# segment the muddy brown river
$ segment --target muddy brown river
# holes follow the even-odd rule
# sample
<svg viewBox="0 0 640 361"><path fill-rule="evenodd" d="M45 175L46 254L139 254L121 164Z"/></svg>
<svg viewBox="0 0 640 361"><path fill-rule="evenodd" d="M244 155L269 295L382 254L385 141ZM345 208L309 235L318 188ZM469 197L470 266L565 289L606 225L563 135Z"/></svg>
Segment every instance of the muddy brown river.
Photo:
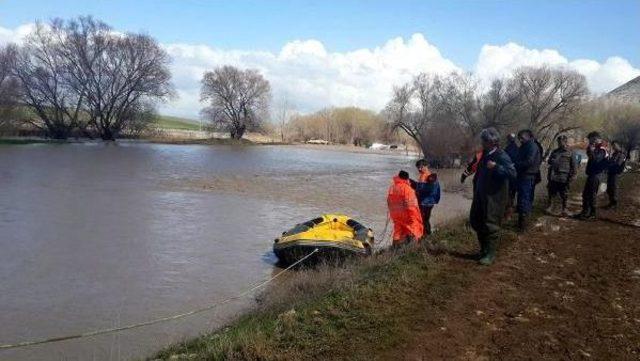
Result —
<svg viewBox="0 0 640 361"><path fill-rule="evenodd" d="M253 146L245 147L153 144L129 142L119 143L0 145L0 345L126 325L191 310L237 294L274 274L276 260L271 251L272 240L291 225L323 213L345 213L372 227L378 237L384 228L386 213L385 195L391 178L401 167L415 173L413 159L398 155L361 154L283 146ZM0 360L128 360L147 356L169 344L222 326L252 305L252 297L180 320L118 333L24 348L0 351ZM457 192L459 170L438 172L445 192L433 216L436 225L466 213L469 207L468 188Z"/></svg>

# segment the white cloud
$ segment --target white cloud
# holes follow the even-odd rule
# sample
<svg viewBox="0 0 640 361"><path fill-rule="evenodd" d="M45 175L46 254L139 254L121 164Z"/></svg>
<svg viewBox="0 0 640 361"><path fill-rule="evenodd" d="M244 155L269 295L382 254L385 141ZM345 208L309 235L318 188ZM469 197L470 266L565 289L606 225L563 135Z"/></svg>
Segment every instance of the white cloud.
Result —
<svg viewBox="0 0 640 361"><path fill-rule="evenodd" d="M284 98L300 112L310 112L329 106L358 106L378 110L382 109L390 97L393 86L406 82L414 75L421 72L442 74L462 69L441 54L438 48L432 44L421 34L414 34L408 39L394 38L375 48L366 48L343 52L332 52L317 40L297 40L285 43L279 52L230 49L220 49L207 45L183 44L162 44L173 59L171 68L178 97L163 105L161 111L167 114L197 117L202 106L199 101L200 80L205 71L227 64L245 68L256 68L271 82L275 102ZM585 75L592 91L598 93L608 91L640 74L640 69L633 67L625 58L611 57L602 63L587 59L568 59L555 49L530 49L515 43L508 43L503 45L486 45L481 48L477 61L472 71L486 84L493 78L505 75L523 65L535 66L545 64L572 68ZM34 24L25 24L14 29L0 28L0 45L10 42L19 42L34 28Z"/></svg>
<svg viewBox="0 0 640 361"><path fill-rule="evenodd" d="M348 106L353 105L380 110L387 103L393 85L403 83L419 72L447 73L461 70L453 62L443 57L437 48L431 44L420 34L415 34L410 39L394 38L379 47L371 49L361 49L343 53L329 52L319 40L296 40L285 44L278 53L259 51L221 50L204 45L172 44L164 46L173 59L172 69L176 87L193 97L198 94L202 73L218 66L228 64L244 68L258 68L271 83L275 100L287 97L287 102L295 107L298 111L307 112L314 111L327 106ZM180 114L197 114L197 109L182 107L197 104L193 101L186 102L181 100L179 104L173 103L167 105L164 110Z"/></svg>
<svg viewBox="0 0 640 361"><path fill-rule="evenodd" d="M603 63L587 59L570 60L560 54L557 50L547 49L540 50L536 49L529 49L514 43L509 43L501 46L487 45L482 47L474 70L475 74L486 84L495 78L509 74L515 69L521 66L538 66L543 65L567 67L577 71L586 77L590 90L595 93L607 92L637 76L640 75L640 69L634 67L625 59L618 57L610 57Z"/></svg>
<svg viewBox="0 0 640 361"><path fill-rule="evenodd" d="M12 29L5 28L0 26L0 45L5 45L11 43L21 43L26 36L32 32L35 28L35 24L29 23L30 24L25 24Z"/></svg>

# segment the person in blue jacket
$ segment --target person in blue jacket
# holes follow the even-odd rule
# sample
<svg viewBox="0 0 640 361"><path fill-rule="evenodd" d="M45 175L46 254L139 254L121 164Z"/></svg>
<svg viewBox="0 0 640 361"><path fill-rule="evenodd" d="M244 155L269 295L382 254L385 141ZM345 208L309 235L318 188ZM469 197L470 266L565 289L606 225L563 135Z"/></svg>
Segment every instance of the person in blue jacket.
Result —
<svg viewBox="0 0 640 361"><path fill-rule="evenodd" d="M425 235L430 235L432 230L430 222L431 213L434 206L439 203L441 194L440 186L436 173L431 173L424 177L420 177L419 181L415 182L416 195L418 199L418 202L422 217ZM419 161L416 165L420 173L421 171L420 167L426 165ZM427 162L423 160L425 164Z"/></svg>

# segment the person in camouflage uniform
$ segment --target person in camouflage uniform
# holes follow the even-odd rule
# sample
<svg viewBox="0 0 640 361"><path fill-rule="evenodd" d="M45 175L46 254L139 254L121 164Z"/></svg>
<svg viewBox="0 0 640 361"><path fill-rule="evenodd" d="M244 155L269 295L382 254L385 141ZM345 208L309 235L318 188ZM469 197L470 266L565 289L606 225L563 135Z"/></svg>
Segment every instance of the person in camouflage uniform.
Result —
<svg viewBox="0 0 640 361"><path fill-rule="evenodd" d="M553 205L556 197L559 196L561 200L561 210L560 214L565 217L568 215L567 210L568 191L571 183L575 178L577 171L576 158L573 151L568 148L568 140L565 135L561 135L557 139L558 146L550 155L548 159L548 198L549 206L546 212L555 214Z"/></svg>

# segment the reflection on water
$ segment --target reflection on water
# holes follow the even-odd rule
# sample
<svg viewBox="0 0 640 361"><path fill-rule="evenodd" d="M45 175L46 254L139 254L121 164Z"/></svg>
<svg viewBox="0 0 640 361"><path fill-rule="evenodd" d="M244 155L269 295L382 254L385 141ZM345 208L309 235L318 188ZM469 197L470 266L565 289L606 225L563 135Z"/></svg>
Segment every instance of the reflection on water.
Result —
<svg viewBox="0 0 640 361"><path fill-rule="evenodd" d="M0 147L0 309L0 342L5 343L42 338L138 322L200 307L244 291L247 285L266 278L271 274L275 260L270 251L272 239L295 223L329 211L346 213L381 232L386 218L385 193L392 175L400 168L413 169L411 160L401 157L333 152L282 146L247 147L158 145L135 143L111 144L22 145ZM146 355L170 343L219 326L250 305L249 299L180 321L87 339L68 341L25 349L0 352L0 359L30 360L35 359L97 360L126 359ZM436 223L467 211L469 201L461 195L445 193L441 205L433 212ZM459 172L440 172L441 182L453 184Z"/></svg>

